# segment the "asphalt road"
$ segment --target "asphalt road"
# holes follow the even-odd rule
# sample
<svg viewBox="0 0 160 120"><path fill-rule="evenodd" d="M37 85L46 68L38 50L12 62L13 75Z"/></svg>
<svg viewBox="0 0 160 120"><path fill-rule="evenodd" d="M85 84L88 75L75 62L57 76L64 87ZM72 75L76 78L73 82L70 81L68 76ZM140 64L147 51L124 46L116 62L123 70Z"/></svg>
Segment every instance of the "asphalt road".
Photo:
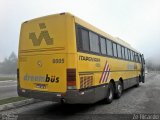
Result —
<svg viewBox="0 0 160 120"><path fill-rule="evenodd" d="M17 81L15 80L6 80L4 81L0 81L0 100L3 99L11 97L19 96L17 94Z"/></svg>
<svg viewBox="0 0 160 120"><path fill-rule="evenodd" d="M134 87L131 88L123 92L122 98L114 100L111 104L106 104L102 102L100 102L90 105L62 105L57 103L47 102L42 102L36 103L26 106L11 110L2 112L0 114L18 114L18 118L21 119L23 118L28 119L34 118L39 119L44 119L48 120L59 119L63 120L64 119L70 120L74 119L87 120L93 120L102 119L107 120L105 119L112 120L131 120L146 119L144 118L149 117L160 120L160 74L156 73L148 73L146 76L146 83L144 84L141 83L139 87L138 88ZM151 116L146 116L149 114Z"/></svg>

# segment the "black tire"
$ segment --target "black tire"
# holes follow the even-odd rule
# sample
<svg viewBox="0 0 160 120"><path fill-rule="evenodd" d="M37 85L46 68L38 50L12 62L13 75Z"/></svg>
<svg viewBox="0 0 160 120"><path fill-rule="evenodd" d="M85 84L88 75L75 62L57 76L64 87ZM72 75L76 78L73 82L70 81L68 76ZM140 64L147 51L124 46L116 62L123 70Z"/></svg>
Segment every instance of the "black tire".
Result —
<svg viewBox="0 0 160 120"><path fill-rule="evenodd" d="M123 82L119 81L117 87L117 92L115 94L115 98L118 99L122 96L123 88L122 83Z"/></svg>
<svg viewBox="0 0 160 120"><path fill-rule="evenodd" d="M141 78L140 76L137 80L137 85L136 83L135 87L139 87L139 83Z"/></svg>
<svg viewBox="0 0 160 120"><path fill-rule="evenodd" d="M114 93L114 88L112 83L109 83L108 87L107 96L105 99L105 101L108 105L109 104L113 101Z"/></svg>
<svg viewBox="0 0 160 120"><path fill-rule="evenodd" d="M66 103L64 99L61 99L60 103L61 105L65 105Z"/></svg>

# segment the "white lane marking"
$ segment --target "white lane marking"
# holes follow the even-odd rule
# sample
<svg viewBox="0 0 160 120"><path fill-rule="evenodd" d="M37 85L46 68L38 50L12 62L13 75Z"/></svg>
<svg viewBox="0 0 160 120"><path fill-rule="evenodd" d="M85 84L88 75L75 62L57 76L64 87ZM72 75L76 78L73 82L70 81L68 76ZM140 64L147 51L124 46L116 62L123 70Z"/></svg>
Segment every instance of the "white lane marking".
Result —
<svg viewBox="0 0 160 120"><path fill-rule="evenodd" d="M17 83L16 85L4 86L0 86L0 88L6 87L10 87L17 86Z"/></svg>
<svg viewBox="0 0 160 120"><path fill-rule="evenodd" d="M17 82L17 80L3 80L5 81L0 81L1 82Z"/></svg>

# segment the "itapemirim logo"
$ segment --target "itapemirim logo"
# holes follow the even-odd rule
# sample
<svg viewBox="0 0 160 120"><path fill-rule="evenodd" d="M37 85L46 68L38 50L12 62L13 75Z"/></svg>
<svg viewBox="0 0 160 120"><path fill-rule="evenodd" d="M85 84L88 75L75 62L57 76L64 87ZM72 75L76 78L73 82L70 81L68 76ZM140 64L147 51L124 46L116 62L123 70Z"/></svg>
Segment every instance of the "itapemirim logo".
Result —
<svg viewBox="0 0 160 120"><path fill-rule="evenodd" d="M36 32L33 32L29 33L29 39L31 39L33 44L33 46L40 46L41 43L43 39L44 39L47 45L53 45L53 38L51 38L47 30L43 30L47 28L46 27L45 23L40 23L39 26L42 31L41 32L39 36L37 37L35 33Z"/></svg>

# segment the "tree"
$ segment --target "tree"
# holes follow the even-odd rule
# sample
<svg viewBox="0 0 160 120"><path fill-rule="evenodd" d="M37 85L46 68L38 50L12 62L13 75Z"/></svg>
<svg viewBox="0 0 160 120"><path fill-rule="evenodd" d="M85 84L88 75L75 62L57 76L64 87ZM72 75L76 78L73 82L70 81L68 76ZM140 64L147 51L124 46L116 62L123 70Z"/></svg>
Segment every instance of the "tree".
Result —
<svg viewBox="0 0 160 120"><path fill-rule="evenodd" d="M17 64L17 57L15 53L13 51L7 59L6 57L2 63L0 63L0 73L3 74L16 74Z"/></svg>
<svg viewBox="0 0 160 120"><path fill-rule="evenodd" d="M147 70L152 71L160 71L160 65L159 60L156 60L152 58L148 58L147 60L146 58L146 66Z"/></svg>

